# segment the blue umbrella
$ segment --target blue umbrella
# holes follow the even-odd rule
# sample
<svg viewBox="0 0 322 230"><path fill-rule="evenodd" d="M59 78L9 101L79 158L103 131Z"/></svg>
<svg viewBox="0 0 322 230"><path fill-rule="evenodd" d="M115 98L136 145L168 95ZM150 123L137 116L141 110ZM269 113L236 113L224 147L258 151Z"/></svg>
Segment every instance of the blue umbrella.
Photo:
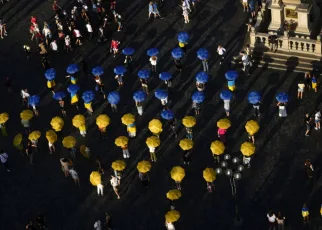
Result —
<svg viewBox="0 0 322 230"><path fill-rule="evenodd" d="M59 101L60 100L64 99L66 97L66 93L64 92L55 92L55 94L53 96L54 99Z"/></svg>
<svg viewBox="0 0 322 230"><path fill-rule="evenodd" d="M115 91L111 92L110 92L107 97L108 102L112 104L116 104L115 105L119 103L120 99L120 95L119 92Z"/></svg>
<svg viewBox="0 0 322 230"><path fill-rule="evenodd" d="M200 60L204 60L208 59L209 55L209 54L208 50L204 48L200 48L197 52L197 56Z"/></svg>
<svg viewBox="0 0 322 230"><path fill-rule="evenodd" d="M142 102L146 100L147 96L147 95L144 91L140 90L139 90L135 92L134 91L133 98L134 100L138 102Z"/></svg>
<svg viewBox="0 0 322 230"><path fill-rule="evenodd" d="M149 48L151 49L147 50L147 55L151 57L151 56L155 56L158 55L159 51L157 48Z"/></svg>
<svg viewBox="0 0 322 230"><path fill-rule="evenodd" d="M122 52L124 55L129 56L133 55L135 51L133 48L127 47L123 49Z"/></svg>
<svg viewBox="0 0 322 230"><path fill-rule="evenodd" d="M29 105L34 106L38 106L40 103L40 97L37 95L32 95L34 96L30 96L28 99L28 101Z"/></svg>
<svg viewBox="0 0 322 230"><path fill-rule="evenodd" d="M208 82L209 77L207 73L202 71L203 72L198 72L196 75L196 81L201 83L205 83Z"/></svg>
<svg viewBox="0 0 322 230"><path fill-rule="evenodd" d="M226 79L230 81L235 81L238 77L239 75L237 71L233 70L230 70L226 72L225 75Z"/></svg>
<svg viewBox="0 0 322 230"><path fill-rule="evenodd" d="M170 120L174 118L174 115L172 111L170 110L163 110L161 113L161 117L166 120Z"/></svg>
<svg viewBox="0 0 322 230"><path fill-rule="evenodd" d="M161 100L162 99L164 99L168 97L168 92L166 90L162 89L157 89L155 92L155 97L156 97Z"/></svg>
<svg viewBox="0 0 322 230"><path fill-rule="evenodd" d="M84 92L83 91L82 98L83 99L85 103L89 103L94 100L95 96L95 94L92 90L88 90Z"/></svg>
<svg viewBox="0 0 322 230"><path fill-rule="evenodd" d="M45 75L46 79L50 81L54 80L56 76L56 70L53 68L49 68L51 69L46 70Z"/></svg>
<svg viewBox="0 0 322 230"><path fill-rule="evenodd" d="M72 75L78 72L79 71L79 67L78 64L71 64L67 67L66 71L67 73Z"/></svg>
<svg viewBox="0 0 322 230"><path fill-rule="evenodd" d="M103 74L104 72L104 71L103 67L99 66L95 67L92 69L92 74L95 76L99 76Z"/></svg>
<svg viewBox="0 0 322 230"><path fill-rule="evenodd" d="M159 78L164 81L168 81L168 80L172 79L172 77L171 73L167 72L163 72L159 74Z"/></svg>
<svg viewBox="0 0 322 230"><path fill-rule="evenodd" d="M178 59L182 58L184 54L184 53L182 49L178 47L179 48L174 48L171 53L173 58Z"/></svg>
<svg viewBox="0 0 322 230"><path fill-rule="evenodd" d="M282 102L280 103L284 103L288 102L288 98L289 100L288 95L288 94L283 92L279 92L281 93L278 93L276 97L277 101Z"/></svg>
<svg viewBox="0 0 322 230"><path fill-rule="evenodd" d="M151 73L152 72L148 69L143 69L139 71L138 74L139 78L146 79L148 79L150 77Z"/></svg>
<svg viewBox="0 0 322 230"><path fill-rule="evenodd" d="M76 84L72 84L68 86L67 91L72 94L75 93L77 93L79 91L80 87Z"/></svg>
<svg viewBox="0 0 322 230"><path fill-rule="evenodd" d="M261 94L260 96L259 92L253 91L248 94L248 99L249 103L254 104L258 103L259 101L260 103L261 98Z"/></svg>
<svg viewBox="0 0 322 230"><path fill-rule="evenodd" d="M193 102L197 103L201 103L205 100L205 96L203 92L202 92L197 91L193 93L192 98Z"/></svg>
<svg viewBox="0 0 322 230"><path fill-rule="evenodd" d="M222 90L220 94L220 98L224 100L230 100L231 99L233 95L231 91L226 89L224 90Z"/></svg>
<svg viewBox="0 0 322 230"><path fill-rule="evenodd" d="M125 71L126 73L126 68L123 66L116 66L114 69L114 73L118 75L124 75Z"/></svg>
<svg viewBox="0 0 322 230"><path fill-rule="evenodd" d="M189 39L189 36L187 32L182 32L178 33L178 41L183 43L187 43Z"/></svg>

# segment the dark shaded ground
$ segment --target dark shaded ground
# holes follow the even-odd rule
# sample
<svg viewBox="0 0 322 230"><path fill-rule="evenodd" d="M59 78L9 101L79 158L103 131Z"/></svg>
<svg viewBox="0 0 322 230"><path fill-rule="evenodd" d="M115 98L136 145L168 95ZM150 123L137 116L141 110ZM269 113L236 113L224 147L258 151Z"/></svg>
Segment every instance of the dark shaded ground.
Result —
<svg viewBox="0 0 322 230"><path fill-rule="evenodd" d="M2 170L0 181L1 229L22 229L27 220L41 213L47 217L50 229L91 229L96 218L102 219L105 212L110 212L118 230L137 229L163 229L164 215L169 208L165 193L176 186L168 174L173 166L182 165L181 152L178 143L185 133L181 124L178 140L167 135L168 125L164 122L165 130L161 135L161 145L157 152L158 158L150 173L151 183L147 193L142 190L137 177L136 165L138 161L150 158L144 140L150 135L146 125L151 119L160 117L161 106L159 101L150 96L145 104L144 116L137 118L138 137L130 143L131 158L127 162L121 188L122 200L117 200L109 185L105 187L105 197L97 197L96 188L89 184L89 173L95 169L95 158L100 155L107 171L112 161L122 158L121 150L114 145L114 139L120 135L126 135L126 129L119 118L126 112L136 113L132 93L140 87L136 73L140 68L147 66L148 58L145 53L149 47L160 47L158 70L175 72L169 51L176 46L176 35L178 31L187 30L192 36L188 53L185 59L185 69L181 75L175 75L174 90L170 96L170 107L180 121L185 114L193 114L190 97L195 88L194 75L202 68L196 57L196 49L206 46L211 52L211 79L206 88L207 99L198 120L191 166L185 166L186 176L183 182L183 197L175 204L182 217L176 224L177 229L232 229L235 209L228 179L221 176L216 181L216 192L208 195L201 171L207 167L218 167L213 163L209 145L217 136L216 121L224 116L223 104L219 97L220 90L227 86L223 75L229 68L228 63L220 67L215 54L217 44L222 44L228 51L228 60L241 49L244 39L246 17L239 2L229 1L202 1L190 24L185 26L180 10L174 2L166 1L164 8L166 18L153 22L147 20L147 1L120 2L121 11L126 21L122 45L136 48L134 59L135 72L125 77L125 86L121 91L122 100L119 113L113 114L106 103L96 101L95 115L87 119L88 133L86 140L80 137L77 130L71 126L71 117L77 113L69 108L69 118L65 120L64 136L71 134L78 138L78 145L86 143L92 150L92 157L88 160L79 154L75 163L81 179L81 188L76 188L70 177L66 179L60 169L59 157L68 154L58 143L56 155L47 154L47 143L43 134L40 145L41 150L36 156L36 164L29 166L26 156L21 156L12 148L12 139L15 134L22 131L19 116L21 109L19 91L24 86L33 94L40 94L42 98L39 118L33 118L32 128L44 131L50 128L49 123L52 117L60 114L58 106L45 87L44 73L36 53L29 62L25 58L22 46L29 38L28 28L30 15L36 15L40 24L52 18L51 3L44 1L11 1L0 10L8 23L9 36L0 42L1 80L6 76L13 76L15 95L10 97L3 88L0 92L2 100L1 111L9 112L10 116L8 123L9 137L0 139L1 146L9 153L9 160L12 170L10 174ZM248 78L241 73L231 113L232 126L228 134L227 152L240 157L239 146L248 138L243 125L252 118L252 110L247 101L247 93L253 89L263 93L263 116L260 121L261 129L257 137L257 153L252 162L252 168L246 170L237 186L238 197L244 222L243 229L266 229L266 213L269 208L282 211L287 217L290 229L303 229L301 222L301 208L304 201L308 201L312 216L319 217L321 181L312 189L305 181L303 163L306 158L310 158L316 167L321 168L319 133L314 131L310 137L304 139L303 116L306 111L312 112L316 106L320 106L321 93L307 92L302 102L296 99L296 82L304 76L294 73L257 69ZM117 86L113 76L113 67L123 62L122 56L112 58L108 52L109 45L96 45L94 41L86 42L72 53L49 54L52 67L57 69L59 86L64 88L65 69L68 64L85 59L90 66L101 65L105 67L104 81L108 91L116 90ZM278 118L275 97L277 91L288 91L291 99L288 108L289 116L285 119ZM108 129L108 139L104 141L99 140L95 120L96 114L108 113L112 121ZM89 77L81 76L81 90L93 89L94 85ZM153 89L165 86L154 76L151 83ZM109 180L109 172L104 179Z"/></svg>

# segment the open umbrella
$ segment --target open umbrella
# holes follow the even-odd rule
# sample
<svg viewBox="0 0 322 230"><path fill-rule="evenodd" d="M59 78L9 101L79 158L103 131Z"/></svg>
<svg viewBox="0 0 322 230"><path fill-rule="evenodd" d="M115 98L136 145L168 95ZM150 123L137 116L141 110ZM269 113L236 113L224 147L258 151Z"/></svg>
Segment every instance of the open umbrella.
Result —
<svg viewBox="0 0 322 230"><path fill-rule="evenodd" d="M159 74L159 78L164 81L168 81L168 80L172 79L172 77L171 73L167 72L163 72Z"/></svg>
<svg viewBox="0 0 322 230"><path fill-rule="evenodd" d="M95 67L92 69L92 74L95 76L99 76L103 74L104 72L104 71L103 67L99 66Z"/></svg>
<svg viewBox="0 0 322 230"><path fill-rule="evenodd" d="M116 104L115 105L119 103L120 101L120 95L118 91L112 91L114 92L110 92L107 97L108 102L112 104Z"/></svg>
<svg viewBox="0 0 322 230"><path fill-rule="evenodd" d="M176 167L173 167L170 173L172 179L177 182L181 182L182 180L185 176L185 171L182 167L178 166L174 166Z"/></svg>
<svg viewBox="0 0 322 230"><path fill-rule="evenodd" d="M52 130L48 130L46 133L46 137L48 141L48 142L53 143L57 141L57 134Z"/></svg>
<svg viewBox="0 0 322 230"><path fill-rule="evenodd" d="M156 48L149 48L151 49L147 50L147 55L151 57L151 56L155 56L159 54L159 50Z"/></svg>
<svg viewBox="0 0 322 230"><path fill-rule="evenodd" d="M138 77L142 79L148 79L150 77L151 73L152 72L148 69L143 69L139 71L138 72Z"/></svg>
<svg viewBox="0 0 322 230"><path fill-rule="evenodd" d="M101 176L99 172L97 171L93 171L90 175L90 182L93 186L97 186L97 185L101 184Z"/></svg>
<svg viewBox="0 0 322 230"><path fill-rule="evenodd" d="M140 90L139 90L135 92L134 91L133 98L134 100L138 102L142 102L146 100L147 96L147 95L144 91Z"/></svg>
<svg viewBox="0 0 322 230"><path fill-rule="evenodd" d="M39 131L34 131L30 133L28 137L29 140L34 141L38 140L40 138L41 134L41 132Z"/></svg>
<svg viewBox="0 0 322 230"><path fill-rule="evenodd" d="M195 126L196 124L196 119L192 116L185 116L182 121L183 125L188 128L191 128Z"/></svg>
<svg viewBox="0 0 322 230"><path fill-rule="evenodd" d="M248 135L253 135L258 132L259 128L260 128L258 122L254 120L251 120L247 122L245 126L246 131L250 134Z"/></svg>
<svg viewBox="0 0 322 230"><path fill-rule="evenodd" d="M34 115L32 111L30 110L23 110L20 114L20 118L23 120L30 120Z"/></svg>
<svg viewBox="0 0 322 230"><path fill-rule="evenodd" d="M226 89L222 90L220 94L220 98L224 100L231 100L231 99L233 95L231 91Z"/></svg>
<svg viewBox="0 0 322 230"><path fill-rule="evenodd" d="M172 201L179 199L182 195L181 191L176 189L172 190L170 190L166 195L167 198Z"/></svg>
<svg viewBox="0 0 322 230"><path fill-rule="evenodd" d="M137 165L137 168L139 172L144 173L146 173L150 171L151 167L152 167L150 162L148 161L142 160L144 161L140 161Z"/></svg>
<svg viewBox="0 0 322 230"><path fill-rule="evenodd" d="M189 40L189 34L186 32L179 32L178 35L178 41L182 43L187 43Z"/></svg>
<svg viewBox="0 0 322 230"><path fill-rule="evenodd" d="M133 48L127 47L123 49L122 52L124 55L128 56L132 56L134 54L135 50Z"/></svg>
<svg viewBox="0 0 322 230"><path fill-rule="evenodd" d="M53 96L54 99L60 101L58 100L62 100L66 97L66 93L64 92L55 92L55 94Z"/></svg>
<svg viewBox="0 0 322 230"><path fill-rule="evenodd" d="M45 73L45 76L47 80L51 81L55 79L56 75L56 70L53 68L49 68L51 69L47 69Z"/></svg>
<svg viewBox="0 0 322 230"><path fill-rule="evenodd" d="M124 170L126 166L126 163L122 160L117 160L113 162L111 166L113 170L120 171Z"/></svg>
<svg viewBox="0 0 322 230"><path fill-rule="evenodd" d="M288 96L288 94L284 92L279 92L281 93L278 93L276 97L277 101L283 103L287 103L289 99Z"/></svg>
<svg viewBox="0 0 322 230"><path fill-rule="evenodd" d="M161 100L162 99L164 99L168 97L168 92L166 90L162 89L157 89L155 92L155 97Z"/></svg>
<svg viewBox="0 0 322 230"><path fill-rule="evenodd" d="M76 114L72 120L72 123L74 127L78 128L85 125L85 117L82 115L78 114L77 116Z"/></svg>
<svg viewBox="0 0 322 230"><path fill-rule="evenodd" d="M200 48L197 52L197 57L201 60L207 60L209 58L209 54L208 50L204 48Z"/></svg>
<svg viewBox="0 0 322 230"><path fill-rule="evenodd" d="M240 150L244 156L248 157L254 154L255 152L255 145L253 143L249 142L244 142L241 146Z"/></svg>
<svg viewBox="0 0 322 230"><path fill-rule="evenodd" d="M238 77L239 75L237 71L233 70L230 70L226 72L225 75L226 79L230 81L235 81Z"/></svg>
<svg viewBox="0 0 322 230"><path fill-rule="evenodd" d="M18 133L20 134L18 134L14 137L13 142L14 147L16 147L20 145L22 141L22 134Z"/></svg>
<svg viewBox="0 0 322 230"><path fill-rule="evenodd" d="M116 138L115 141L115 145L119 147L123 147L127 145L128 143L128 138L125 136L120 136Z"/></svg>
<svg viewBox="0 0 322 230"><path fill-rule="evenodd" d="M228 129L231 125L231 123L229 119L225 118L224 119L220 119L217 123L217 127L223 129Z"/></svg>
<svg viewBox="0 0 322 230"><path fill-rule="evenodd" d="M80 89L79 85L75 84L72 84L68 86L67 91L72 94L75 93L77 93Z"/></svg>
<svg viewBox="0 0 322 230"><path fill-rule="evenodd" d="M84 103L89 103L93 101L95 97L95 95L94 91L90 90L88 90L84 92L83 91L82 98L84 101Z"/></svg>
<svg viewBox="0 0 322 230"><path fill-rule="evenodd" d="M196 103L201 103L205 100L205 96L203 92L197 91L193 93L192 96L192 101Z"/></svg>
<svg viewBox="0 0 322 230"><path fill-rule="evenodd" d="M123 116L121 119L122 123L125 125L130 125L134 123L135 121L135 116L133 114L129 113L124 115Z"/></svg>
<svg viewBox="0 0 322 230"><path fill-rule="evenodd" d="M170 223L177 222L175 221L179 220L180 216L180 212L176 210L171 210L167 212L165 216L166 221Z"/></svg>
<svg viewBox="0 0 322 230"><path fill-rule="evenodd" d="M149 130L153 133L158 133L162 132L162 125L161 121L157 119L154 119L149 122L149 127L148 125Z"/></svg>
<svg viewBox="0 0 322 230"><path fill-rule="evenodd" d="M175 59L179 59L183 57L184 56L184 52L181 48L177 47L179 48L174 48L171 53L172 57Z"/></svg>
<svg viewBox="0 0 322 230"><path fill-rule="evenodd" d="M207 73L203 71L199 72L196 74L196 81L201 83L205 83L208 82L209 77Z"/></svg>
<svg viewBox="0 0 322 230"><path fill-rule="evenodd" d="M224 153L225 149L224 143L218 140L214 141L211 144L210 148L213 154L218 156Z"/></svg>
<svg viewBox="0 0 322 230"><path fill-rule="evenodd" d="M33 95L29 97L28 100L28 104L31 106L39 106L40 102L40 97L37 95Z"/></svg>
<svg viewBox="0 0 322 230"><path fill-rule="evenodd" d="M65 148L71 148L75 146L76 144L76 139L72 136L66 136L68 137L64 137L62 143Z"/></svg>
<svg viewBox="0 0 322 230"><path fill-rule="evenodd" d="M203 172L203 177L206 181L207 182L213 182L216 178L216 173L214 169L212 168L206 168Z"/></svg>
<svg viewBox="0 0 322 230"><path fill-rule="evenodd" d="M67 73L72 75L78 72L79 70L80 69L78 64L71 64L67 67L66 71Z"/></svg>
<svg viewBox="0 0 322 230"><path fill-rule="evenodd" d="M125 67L120 65L121 66L116 66L114 69L114 73L118 75L124 75L126 71L127 71Z"/></svg>
<svg viewBox="0 0 322 230"><path fill-rule="evenodd" d="M180 139L179 146L180 146L182 150L189 150L193 148L194 142L191 140L186 138L181 140Z"/></svg>
<svg viewBox="0 0 322 230"><path fill-rule="evenodd" d="M151 136L146 139L146 143L148 147L155 148L159 146L160 144L160 139L157 137L155 136Z"/></svg>
<svg viewBox="0 0 322 230"><path fill-rule="evenodd" d="M161 113L161 117L166 120L172 120L174 117L174 115L172 111L167 109L168 110L163 110Z"/></svg>
<svg viewBox="0 0 322 230"><path fill-rule="evenodd" d="M0 116L0 124L3 124L8 121L9 117L8 113L1 113Z"/></svg>
<svg viewBox="0 0 322 230"><path fill-rule="evenodd" d="M253 91L249 93L248 96L248 100L250 104L256 104L261 101L261 94L260 96L259 92Z"/></svg>
<svg viewBox="0 0 322 230"><path fill-rule="evenodd" d="M80 148L80 153L85 157L88 159L90 158L90 153L89 148L84 145L81 145Z"/></svg>
<svg viewBox="0 0 322 230"><path fill-rule="evenodd" d="M104 114L99 115L96 119L96 123L98 127L103 128L107 127L108 126L110 122L110 118L106 115Z"/></svg>
<svg viewBox="0 0 322 230"><path fill-rule="evenodd" d="M64 125L64 120L60 117L57 116L57 117L52 118L51 122L50 123L53 129L57 132L61 131Z"/></svg>

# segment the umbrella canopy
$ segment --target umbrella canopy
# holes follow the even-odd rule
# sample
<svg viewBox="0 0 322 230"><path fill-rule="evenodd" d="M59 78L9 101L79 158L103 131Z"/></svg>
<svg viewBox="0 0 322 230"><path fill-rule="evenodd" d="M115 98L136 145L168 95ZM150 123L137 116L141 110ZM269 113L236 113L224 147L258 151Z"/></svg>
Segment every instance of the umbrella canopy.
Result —
<svg viewBox="0 0 322 230"><path fill-rule="evenodd" d="M143 69L138 72L138 77L142 79L148 79L150 77L151 73L152 72L148 69Z"/></svg>
<svg viewBox="0 0 322 230"><path fill-rule="evenodd" d="M185 116L182 121L183 125L188 128L191 128L195 126L196 124L196 119L192 116Z"/></svg>
<svg viewBox="0 0 322 230"><path fill-rule="evenodd" d="M127 145L128 143L128 138L125 136L120 136L116 138L115 141L115 145L119 147L123 147Z"/></svg>
<svg viewBox="0 0 322 230"><path fill-rule="evenodd" d="M168 81L168 80L172 79L172 77L171 73L167 72L163 72L159 74L159 78L164 81Z"/></svg>
<svg viewBox="0 0 322 230"><path fill-rule="evenodd" d="M178 35L178 41L182 43L187 43L189 40L189 34L186 32L179 32Z"/></svg>
<svg viewBox="0 0 322 230"><path fill-rule="evenodd" d="M253 135L258 132L259 128L260 128L258 122L254 120L251 120L247 122L245 126L246 131L250 134L248 135Z"/></svg>
<svg viewBox="0 0 322 230"><path fill-rule="evenodd" d="M226 89L222 90L220 94L220 98L223 100L231 100L231 99L233 95L231 91Z"/></svg>
<svg viewBox="0 0 322 230"><path fill-rule="evenodd" d="M176 210L171 210L167 212L165 216L166 221L172 223L177 221L178 219L179 221L180 216L180 212Z"/></svg>
<svg viewBox="0 0 322 230"><path fill-rule="evenodd" d="M34 115L32 111L30 110L23 110L20 114L20 118L23 120L30 120Z"/></svg>
<svg viewBox="0 0 322 230"><path fill-rule="evenodd" d="M0 123L3 124L7 122L9 118L9 117L8 113L1 113L0 116Z"/></svg>
<svg viewBox="0 0 322 230"><path fill-rule="evenodd" d="M95 95L94 91L90 90L88 90L84 92L83 91L82 98L84 101L84 103L89 103L93 101L95 97Z"/></svg>
<svg viewBox="0 0 322 230"><path fill-rule="evenodd" d="M95 76L99 76L103 74L104 72L104 71L103 67L99 66L95 67L92 69L92 74Z"/></svg>
<svg viewBox="0 0 322 230"><path fill-rule="evenodd" d="M146 100L147 96L147 95L144 91L140 90L139 90L135 92L134 91L133 98L134 100L138 102L142 102Z"/></svg>
<svg viewBox="0 0 322 230"><path fill-rule="evenodd" d="M160 139L157 137L155 136L151 136L146 139L146 143L148 147L155 148L159 146L160 144Z"/></svg>
<svg viewBox="0 0 322 230"><path fill-rule="evenodd" d="M161 100L162 99L164 99L168 97L168 93L167 90L161 89L157 89L155 92L155 97Z"/></svg>
<svg viewBox="0 0 322 230"><path fill-rule="evenodd" d="M53 129L57 132L61 131L64 125L64 120L60 117L57 116L57 117L52 118L51 122L50 123Z"/></svg>
<svg viewBox="0 0 322 230"><path fill-rule="evenodd" d="M167 198L172 201L179 199L182 195L181 191L176 189L172 190L170 190L166 195Z"/></svg>
<svg viewBox="0 0 322 230"><path fill-rule="evenodd" d="M62 142L63 146L67 148L71 148L75 146L76 144L76 139L72 136L66 136L68 137L64 137Z"/></svg>
<svg viewBox="0 0 322 230"><path fill-rule="evenodd" d="M174 166L176 167L173 167L170 173L172 179L177 182L181 182L182 180L185 176L185 171L182 167L178 166Z"/></svg>
<svg viewBox="0 0 322 230"><path fill-rule="evenodd" d="M218 156L223 154L225 150L225 148L224 143L218 140L214 141L211 144L210 148L213 154Z"/></svg>
<svg viewBox="0 0 322 230"><path fill-rule="evenodd" d="M41 132L39 131L34 131L30 133L28 137L29 140L34 141L38 140L40 138L41 134Z"/></svg>
<svg viewBox="0 0 322 230"><path fill-rule="evenodd" d="M203 71L199 72L196 74L196 81L200 83L204 83L208 82L209 77L207 73Z"/></svg>
<svg viewBox="0 0 322 230"><path fill-rule="evenodd" d="M128 56L132 56L134 54L135 50L133 48L127 47L123 49L122 52L124 55Z"/></svg>
<svg viewBox="0 0 322 230"><path fill-rule="evenodd" d="M162 132L162 125L161 121L157 119L154 119L149 122L149 127L148 125L149 130L153 133L158 133Z"/></svg>
<svg viewBox="0 0 322 230"><path fill-rule="evenodd" d="M209 54L208 50L204 48L200 48L197 52L197 57L201 60L207 60L209 58Z"/></svg>
<svg viewBox="0 0 322 230"><path fill-rule="evenodd" d="M223 129L228 129L231 125L231 123L229 119L225 118L224 119L220 119L217 123L217 127Z"/></svg>
<svg viewBox="0 0 322 230"><path fill-rule="evenodd" d="M64 92L55 92L55 94L53 96L54 99L60 101L58 100L62 100L66 97L66 93Z"/></svg>
<svg viewBox="0 0 322 230"><path fill-rule="evenodd" d="M159 54L159 50L156 48L149 48L151 49L147 50L147 55L151 57L151 56L155 56Z"/></svg>
<svg viewBox="0 0 322 230"><path fill-rule="evenodd" d="M249 93L248 96L248 100L250 104L256 104L261 101L261 96L259 92L253 91Z"/></svg>
<svg viewBox="0 0 322 230"><path fill-rule="evenodd" d="M206 181L207 182L213 182L216 178L216 173L214 169L212 168L206 168L203 172L203 177Z"/></svg>
<svg viewBox="0 0 322 230"><path fill-rule="evenodd" d="M77 116L76 114L72 120L72 123L74 127L79 128L80 128L80 127L85 125L85 117L82 115L78 114Z"/></svg>
<svg viewBox="0 0 322 230"><path fill-rule="evenodd" d="M84 145L81 145L80 148L80 153L85 157L89 159L90 157L90 153L89 148Z"/></svg>
<svg viewBox="0 0 322 230"><path fill-rule="evenodd" d="M244 142L241 146L240 150L244 156L248 157L254 154L255 152L255 145L253 143L249 142Z"/></svg>
<svg viewBox="0 0 322 230"><path fill-rule="evenodd" d="M179 48L174 48L171 53L172 57L175 59L179 59L183 57L184 56L184 52L181 48L177 47Z"/></svg>
<svg viewBox="0 0 322 230"><path fill-rule="evenodd" d="M46 137L48 141L48 142L53 143L57 141L57 134L52 130L48 130L46 133Z"/></svg>
<svg viewBox="0 0 322 230"><path fill-rule="evenodd" d="M186 138L181 140L180 139L179 146L180 146L182 150L189 150L193 148L194 142L191 140Z"/></svg>
<svg viewBox="0 0 322 230"><path fill-rule="evenodd" d="M93 171L90 175L90 182L93 186L97 186L97 185L101 184L101 176L99 172L97 171Z"/></svg>
<svg viewBox="0 0 322 230"><path fill-rule="evenodd" d="M51 69L47 69L45 73L45 76L47 80L51 81L55 79L56 75L56 70L53 68L49 68Z"/></svg>
<svg viewBox="0 0 322 230"><path fill-rule="evenodd" d="M289 99L288 96L288 94L284 92L279 92L281 93L278 93L276 97L277 101L283 103L287 103Z"/></svg>
<svg viewBox="0 0 322 230"><path fill-rule="evenodd" d="M122 160L117 160L113 162L111 166L113 170L120 171L124 170L126 166L126 163Z"/></svg>
<svg viewBox="0 0 322 230"><path fill-rule="evenodd" d="M121 119L122 123L125 125L130 125L134 123L135 121L135 116L133 114L129 113L124 115L123 116Z"/></svg>
<svg viewBox="0 0 322 230"><path fill-rule="evenodd" d="M197 91L193 93L192 96L192 101L196 103L201 103L205 100L205 96L203 92Z"/></svg>
<svg viewBox="0 0 322 230"><path fill-rule="evenodd" d="M226 72L225 75L226 79L230 81L235 81L238 77L239 75L237 71L233 70L230 70Z"/></svg>
<svg viewBox="0 0 322 230"><path fill-rule="evenodd" d="M39 106L40 102L40 97L37 95L33 95L29 97L28 100L28 104L31 106Z"/></svg>
<svg viewBox="0 0 322 230"><path fill-rule="evenodd" d="M80 69L78 64L71 64L67 67L66 71L67 73L72 75L78 72L79 70Z"/></svg>
<svg viewBox="0 0 322 230"><path fill-rule="evenodd" d="M114 92L110 92L108 95L107 99L109 103L117 105L115 104L118 104L120 101L120 95L118 91L112 91Z"/></svg>
<svg viewBox="0 0 322 230"><path fill-rule="evenodd" d="M118 75L124 75L127 70L126 69L124 66L120 65L121 66L116 66L114 69L114 73Z"/></svg>
<svg viewBox="0 0 322 230"><path fill-rule="evenodd" d="M75 84L72 84L68 86L67 91L72 94L75 93L77 93L80 89L79 85Z"/></svg>
<svg viewBox="0 0 322 230"><path fill-rule="evenodd" d="M137 168L139 172L144 173L146 173L150 171L151 167L152 167L150 162L148 161L142 160L144 161L140 161L137 165Z"/></svg>
<svg viewBox="0 0 322 230"><path fill-rule="evenodd" d="M96 119L96 123L98 127L103 128L107 127L110 123L110 118L106 115L104 114L99 115Z"/></svg>
<svg viewBox="0 0 322 230"><path fill-rule="evenodd" d="M22 134L18 133L20 134L18 134L14 137L13 142L14 147L16 147L20 145L22 141Z"/></svg>
<svg viewBox="0 0 322 230"><path fill-rule="evenodd" d="M168 110L163 110L161 113L161 117L166 120L172 120L174 117L174 115L172 111L167 109Z"/></svg>

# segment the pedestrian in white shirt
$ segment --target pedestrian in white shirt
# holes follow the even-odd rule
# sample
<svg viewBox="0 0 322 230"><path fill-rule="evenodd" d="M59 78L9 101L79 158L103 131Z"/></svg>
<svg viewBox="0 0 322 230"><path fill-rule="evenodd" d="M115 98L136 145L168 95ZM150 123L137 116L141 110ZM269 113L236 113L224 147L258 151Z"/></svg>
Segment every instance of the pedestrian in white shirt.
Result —
<svg viewBox="0 0 322 230"><path fill-rule="evenodd" d="M71 40L68 34L65 38L65 46L66 52L68 52L72 50L71 44Z"/></svg>
<svg viewBox="0 0 322 230"><path fill-rule="evenodd" d="M152 162L156 162L157 161L156 154L155 155L156 148L154 147L149 147L149 149L151 160Z"/></svg>
<svg viewBox="0 0 322 230"><path fill-rule="evenodd" d="M29 109L29 105L28 100L30 96L30 94L29 94L27 89L22 89L21 92L22 99L23 101L23 105L26 105Z"/></svg>
<svg viewBox="0 0 322 230"><path fill-rule="evenodd" d="M249 56L245 53L247 52L242 51L244 52L241 52L242 58L241 58L243 66L243 71L247 74L245 75L250 75L249 72L249 68L251 64L250 61Z"/></svg>
<svg viewBox="0 0 322 230"><path fill-rule="evenodd" d="M168 101L168 97L164 98L160 100L162 105L165 106L167 105Z"/></svg>
<svg viewBox="0 0 322 230"><path fill-rule="evenodd" d="M274 228L275 230L276 224L276 217L274 213L270 210L268 214L267 215L268 220L269 224L269 229L273 230Z"/></svg>
<svg viewBox="0 0 322 230"><path fill-rule="evenodd" d="M114 191L117 196L118 199L120 199L120 196L118 192L118 187L120 184L120 180L118 180L118 178L113 175L111 175L111 181L110 179L111 187L112 185Z"/></svg>
<svg viewBox="0 0 322 230"><path fill-rule="evenodd" d="M56 42L56 40L53 40L50 44L50 46L52 50L53 51L58 52L58 46Z"/></svg>
<svg viewBox="0 0 322 230"><path fill-rule="evenodd" d="M100 220L97 220L94 224L94 229L97 230L102 230L102 225Z"/></svg>
<svg viewBox="0 0 322 230"><path fill-rule="evenodd" d="M224 49L220 44L217 49L217 52L220 58L220 65L221 65L225 57L226 51L225 47Z"/></svg>
<svg viewBox="0 0 322 230"><path fill-rule="evenodd" d="M54 143L52 143L48 141L49 152L51 155L54 151L55 153L55 148Z"/></svg>
<svg viewBox="0 0 322 230"><path fill-rule="evenodd" d="M7 153L5 153L2 149L0 152L0 160L1 162L5 167L8 172L10 172L10 170L7 160L8 162L8 157Z"/></svg>
<svg viewBox="0 0 322 230"><path fill-rule="evenodd" d="M155 72L156 72L157 58L156 56L152 56L149 60L150 60L151 66L152 71Z"/></svg>
<svg viewBox="0 0 322 230"><path fill-rule="evenodd" d="M75 44L81 46L82 45L81 40L82 35L81 34L79 30L78 29L74 29L73 31L75 38L76 39Z"/></svg>
<svg viewBox="0 0 322 230"><path fill-rule="evenodd" d="M165 225L167 229L168 230L175 230L175 228L172 222L167 222L166 220Z"/></svg>
<svg viewBox="0 0 322 230"><path fill-rule="evenodd" d="M103 192L104 186L102 184L98 184L97 187L97 191L98 195L99 195L103 196Z"/></svg>
<svg viewBox="0 0 322 230"><path fill-rule="evenodd" d="M80 186L80 184L79 177L77 172L74 168L70 168L72 169L69 169L69 175L71 175L71 176L74 181L76 185L76 186Z"/></svg>
<svg viewBox="0 0 322 230"><path fill-rule="evenodd" d="M88 34L89 34L89 40L91 40L93 35L93 30L91 25L88 21L86 25L86 26Z"/></svg>
<svg viewBox="0 0 322 230"><path fill-rule="evenodd" d="M224 102L224 109L227 116L229 116L230 112L230 100L223 100Z"/></svg>
<svg viewBox="0 0 322 230"><path fill-rule="evenodd" d="M321 112L317 110L315 112L315 128L316 130L320 130L320 126L321 116Z"/></svg>

